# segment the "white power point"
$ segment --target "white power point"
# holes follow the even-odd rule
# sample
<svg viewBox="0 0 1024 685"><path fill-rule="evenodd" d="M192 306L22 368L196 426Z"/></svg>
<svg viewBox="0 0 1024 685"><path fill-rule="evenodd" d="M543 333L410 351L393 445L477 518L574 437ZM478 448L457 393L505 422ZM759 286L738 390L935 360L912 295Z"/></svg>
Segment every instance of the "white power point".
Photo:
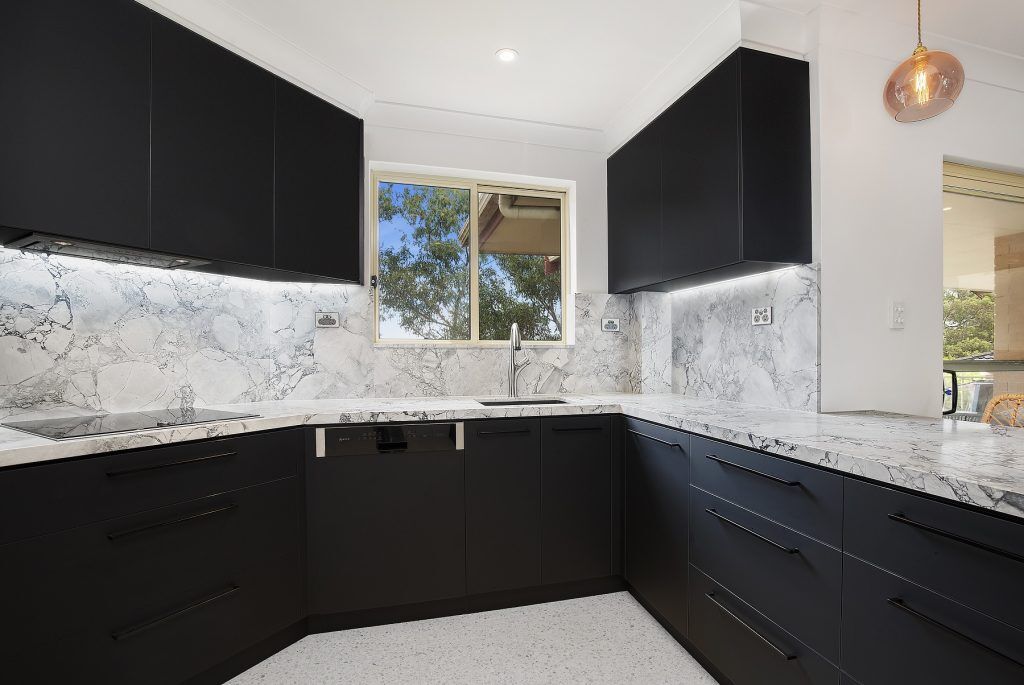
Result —
<svg viewBox="0 0 1024 685"><path fill-rule="evenodd" d="M891 301L889 309L889 325L890 329L905 329L905 317L906 311L905 303L901 301Z"/></svg>
<svg viewBox="0 0 1024 685"><path fill-rule="evenodd" d="M772 322L772 307L767 307L751 308L751 324L754 326L770 325Z"/></svg>

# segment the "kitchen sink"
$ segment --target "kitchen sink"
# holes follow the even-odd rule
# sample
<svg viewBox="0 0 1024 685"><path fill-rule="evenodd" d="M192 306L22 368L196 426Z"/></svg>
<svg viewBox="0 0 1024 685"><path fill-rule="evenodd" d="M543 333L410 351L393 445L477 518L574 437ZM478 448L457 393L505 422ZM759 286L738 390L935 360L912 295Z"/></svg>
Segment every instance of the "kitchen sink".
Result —
<svg viewBox="0 0 1024 685"><path fill-rule="evenodd" d="M549 398L507 398L505 399L498 399L476 400L479 404L486 406L508 406L531 405L543 405L566 404L566 400Z"/></svg>

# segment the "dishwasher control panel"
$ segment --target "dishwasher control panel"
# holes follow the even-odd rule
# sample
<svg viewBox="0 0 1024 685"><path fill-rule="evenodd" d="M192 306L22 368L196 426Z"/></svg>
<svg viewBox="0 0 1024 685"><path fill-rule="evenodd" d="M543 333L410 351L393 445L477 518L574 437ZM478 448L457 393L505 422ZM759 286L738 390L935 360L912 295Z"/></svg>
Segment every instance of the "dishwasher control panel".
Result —
<svg viewBox="0 0 1024 685"><path fill-rule="evenodd" d="M433 423L389 424L320 428L316 430L316 457L337 457L382 454L394 452L430 452L464 450L464 423Z"/></svg>

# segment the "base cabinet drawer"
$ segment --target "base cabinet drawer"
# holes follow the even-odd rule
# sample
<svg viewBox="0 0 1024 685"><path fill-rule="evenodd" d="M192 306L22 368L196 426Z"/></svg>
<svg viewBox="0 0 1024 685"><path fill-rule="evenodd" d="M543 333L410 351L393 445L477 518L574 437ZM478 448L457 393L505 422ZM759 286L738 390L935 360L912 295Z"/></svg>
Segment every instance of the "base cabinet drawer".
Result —
<svg viewBox="0 0 1024 685"><path fill-rule="evenodd" d="M842 572L842 552L692 486L690 495L691 511L690 562L722 583L782 627L835 663L839 663L839 640Z"/></svg>
<svg viewBox="0 0 1024 685"><path fill-rule="evenodd" d="M837 685L839 678L838 668L695 567L691 565L689 589L690 617L689 640L735 685Z"/></svg>
<svg viewBox="0 0 1024 685"><path fill-rule="evenodd" d="M4 587L19 588L3 601L5 622L18 628L16 634L4 637L4 646L22 648L37 643L47 644L93 627L98 621L109 629L138 620L137 612L158 614L165 603L204 592L207 588L248 568L289 562L297 569L301 558L300 483L295 477L277 482L200 499L16 543L0 546L0 579Z"/></svg>
<svg viewBox="0 0 1024 685"><path fill-rule="evenodd" d="M843 641L843 668L857 681L865 685L905 685L909 683L926 683L930 685L959 685L965 683L984 683L988 685L1010 685L1024 682L1024 632L975 611L846 554L844 564Z"/></svg>
<svg viewBox="0 0 1024 685"><path fill-rule="evenodd" d="M293 564L280 562L222 578L190 594L167 599L158 606L148 606L138 611L127 622L111 625L97 621L91 627L50 643L37 645L14 653L5 658L4 677L7 682L50 684L79 682L83 683L169 685L182 682L222 662L240 651L297 621L301 610L301 583Z"/></svg>
<svg viewBox="0 0 1024 685"><path fill-rule="evenodd" d="M0 528L0 544L143 511L216 493L224 492L296 475L304 443L302 429L295 429L186 443L8 470L0 472L0 520L17 523Z"/></svg>
<svg viewBox="0 0 1024 685"><path fill-rule="evenodd" d="M843 480L841 476L733 445L695 436L691 440L692 459L691 480L694 485L812 537L837 547L842 545L843 497Z"/></svg>
<svg viewBox="0 0 1024 685"><path fill-rule="evenodd" d="M933 590L1022 629L1024 625L1024 524L880 486L847 478L845 512L845 551L896 573Z"/></svg>

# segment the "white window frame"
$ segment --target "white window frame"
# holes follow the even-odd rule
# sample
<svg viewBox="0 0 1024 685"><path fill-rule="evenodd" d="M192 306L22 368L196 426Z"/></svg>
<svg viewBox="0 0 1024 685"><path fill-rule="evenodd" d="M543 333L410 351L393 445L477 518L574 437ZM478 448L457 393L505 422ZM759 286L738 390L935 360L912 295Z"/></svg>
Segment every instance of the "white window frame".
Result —
<svg viewBox="0 0 1024 685"><path fill-rule="evenodd" d="M374 170L371 174L369 225L371 240L370 273L375 283L379 278L379 237L378 196L381 183L394 183L464 189L470 193L470 338L463 340L381 338L378 288L373 287L373 339L375 345L402 346L500 347L508 344L508 340L481 340L479 336L479 193L516 193L538 197L556 198L560 200L560 257L562 322L560 328L561 336L559 340L532 341L524 340L522 345L532 347L564 347L571 344L573 310L570 295L572 267L570 243L570 189L557 187L517 182Z"/></svg>

